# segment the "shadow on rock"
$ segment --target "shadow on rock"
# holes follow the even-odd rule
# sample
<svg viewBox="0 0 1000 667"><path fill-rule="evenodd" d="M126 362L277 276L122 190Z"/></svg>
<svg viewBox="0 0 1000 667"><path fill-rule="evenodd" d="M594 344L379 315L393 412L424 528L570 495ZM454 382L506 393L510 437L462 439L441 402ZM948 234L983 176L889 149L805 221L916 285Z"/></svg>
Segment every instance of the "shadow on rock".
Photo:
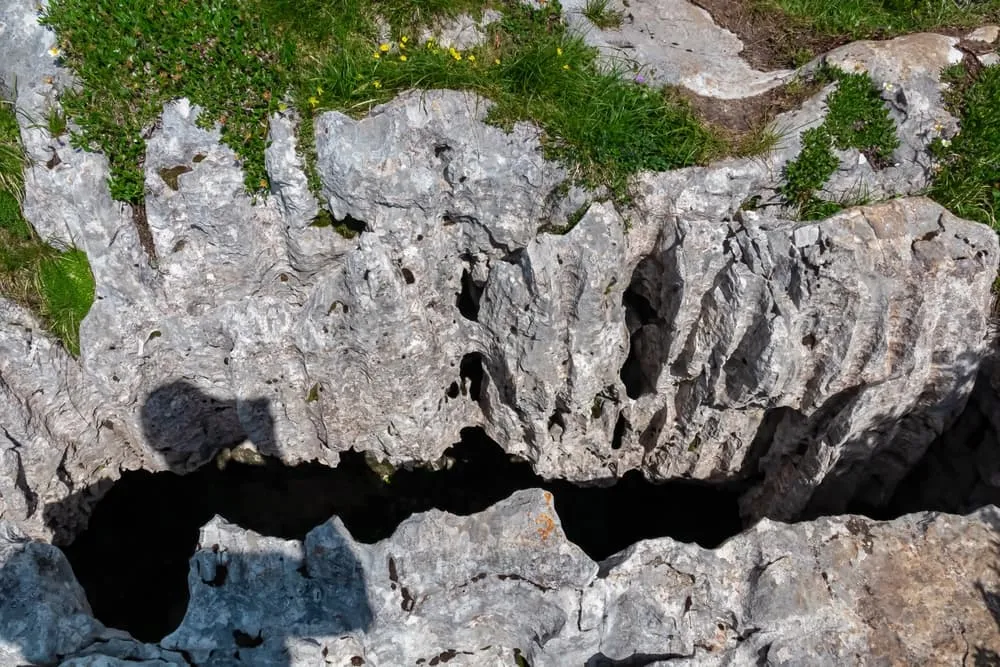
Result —
<svg viewBox="0 0 1000 667"><path fill-rule="evenodd" d="M242 663L278 665L292 663L285 642L294 637L319 637L367 631L373 619L367 596L364 571L353 551L353 541L340 521L330 520L310 531L302 542L265 537L241 528L216 517L201 530L201 542L192 559L188 583L192 598L181 626L160 642L164 648L186 652L194 662L215 664Z"/></svg>
<svg viewBox="0 0 1000 667"><path fill-rule="evenodd" d="M261 455L281 457L275 437L268 399L237 400L216 398L188 382L182 380L163 385L148 395L141 412L143 431L147 441L162 457L172 470L182 473L196 469L213 458L221 449L250 441Z"/></svg>

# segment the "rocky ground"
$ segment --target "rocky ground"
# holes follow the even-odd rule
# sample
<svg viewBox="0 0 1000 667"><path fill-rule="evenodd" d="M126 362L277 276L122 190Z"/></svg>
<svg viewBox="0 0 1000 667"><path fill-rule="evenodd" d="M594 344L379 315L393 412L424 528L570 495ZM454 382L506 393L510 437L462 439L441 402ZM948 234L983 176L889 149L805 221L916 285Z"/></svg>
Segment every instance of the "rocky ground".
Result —
<svg viewBox="0 0 1000 667"><path fill-rule="evenodd" d="M185 98L168 104L146 139L144 229L134 226L134 210L110 198L105 157L72 147L25 121L21 137L33 162L26 178L24 214L44 240L85 249L96 281L95 302L81 327L79 359L45 334L35 313L0 299L0 561L0 648L13 664L463 664L994 664L1000 650L995 507L964 516L913 513L883 524L843 512L936 509L969 512L994 499L1000 482L991 335L991 291L1000 261L997 234L923 197L936 168L929 144L960 129L944 104L941 70L972 56L989 64L997 30L976 32L979 54L970 56L959 36L926 33L841 45L803 67L867 73L881 94L900 141L888 165L875 164L855 147L836 151L837 167L821 191L828 200L847 200L862 191L869 202L816 221L797 220L782 202L783 169L803 151L802 133L824 124L832 82L773 119L782 136L769 154L638 176L627 204L571 184L566 166L543 157L539 128L523 122L506 131L486 122L492 102L467 92L410 91L360 117L323 112L314 128L320 192L311 192L294 128L301 120L293 108L272 116L266 160L271 194L248 195L239 159ZM215 518L204 527L190 566L190 605L181 627L154 646L100 625L58 548L81 531L94 504L124 470L194 472L226 451L335 466L349 449L393 467L446 466L445 449L476 426L544 478L607 486L634 469L649 479L741 485L740 511L748 530L712 550L666 538L643 541L598 564L565 538L549 492L525 490L469 518L436 512L413 516L382 542L361 544L334 518L299 541L262 536ZM802 72L763 69L743 58L741 40L694 3L633 1L624 25L603 31L585 24L584 5L567 1L564 16L613 62L637 63L646 75L705 99L759 110L759 99ZM55 42L29 1L17 0L0 9L1 81L28 115L41 113L74 78L44 54ZM362 233L350 239L314 222L321 208ZM975 463L935 478L957 448L976 451ZM641 507L638 512L697 512L697 507ZM955 478L970 492L942 502ZM456 30L475 40L476 27L460 22Z"/></svg>

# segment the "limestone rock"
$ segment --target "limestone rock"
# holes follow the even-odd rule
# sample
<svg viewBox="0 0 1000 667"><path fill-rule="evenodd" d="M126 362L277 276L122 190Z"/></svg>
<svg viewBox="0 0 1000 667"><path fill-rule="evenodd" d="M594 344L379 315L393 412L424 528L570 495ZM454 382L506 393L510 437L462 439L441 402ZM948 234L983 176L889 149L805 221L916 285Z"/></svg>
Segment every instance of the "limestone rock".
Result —
<svg viewBox="0 0 1000 667"><path fill-rule="evenodd" d="M883 500L912 463L962 409L983 352L991 280L997 264L997 238L988 228L960 221L929 200L911 199L853 209L818 223L794 224L745 212L727 225L684 215L667 224L654 251L636 267L626 299L632 340L622 372L629 398L621 414L630 422L620 451L659 477L731 478L755 470L766 476L744 501L744 512L751 516L794 517L808 505L836 513L855 493ZM650 197L646 217L670 219L659 198ZM952 284L938 292L925 278ZM943 307L953 313L942 320L937 313ZM978 333L953 335L966 327Z"/></svg>
<svg viewBox="0 0 1000 667"><path fill-rule="evenodd" d="M549 492L523 491L475 516L461 517L434 511L405 520L391 538L370 546L355 542L336 518L312 530L303 542L265 538L216 518L203 529L190 573L191 603L181 626L161 642L164 647L185 651L198 663L238 654L243 661L272 664L300 664L286 648L293 637L297 652L311 644L335 664L344 664L357 654L368 664L398 665L451 653L466 665L499 664L498 648L525 646L525 637L557 635L575 624L580 592L592 579L598 568L581 550L565 540Z"/></svg>
<svg viewBox="0 0 1000 667"><path fill-rule="evenodd" d="M351 447L394 465L435 464L464 427L481 426L510 453L527 459L546 477L608 484L633 468L656 480L683 477L722 482L762 479L743 501L748 518L837 511L853 500L878 504L961 410L983 349L989 288L999 260L996 235L916 197L850 210L822 223L786 221L775 197L784 164L799 151L799 131L822 122L827 89L778 121L792 130L770 157L637 176L634 204L619 210L601 194L570 186L565 168L543 158L540 129L522 122L508 132L484 123L491 102L454 91L410 91L360 119L328 112L315 122L321 201L335 222L360 232L349 239L315 223L320 204L309 191L295 147L293 114L275 114L266 158L273 194L257 198L245 194L241 165L216 128L198 127L199 109L183 98L169 103L147 139L145 209L150 247L142 249L131 215L109 199L104 158L72 150L52 169L36 162L27 181L27 217L47 238L77 240L89 256L97 284L96 301L82 325L80 361L69 359L19 308L0 309L4 378L2 516L20 521L32 535L67 538L79 525L96 494L125 467L188 472L242 443L289 463L315 460L331 466ZM885 196L923 187L925 145L942 113L936 68L954 60L953 38L918 35L882 43L859 43L830 54L829 61L849 69L856 65L904 91L905 103L891 97L901 126L900 169L871 176ZM1 81L60 70L50 61L33 64L53 41L23 0L0 9L3 29L24 28L0 66ZM34 83L19 91L19 104L36 111L53 101ZM26 145L40 159L55 140L23 125ZM870 177L857 163L829 187Z"/></svg>
<svg viewBox="0 0 1000 667"><path fill-rule="evenodd" d="M47 596L40 622L18 624L20 614L5 622L4 646L43 658L61 652L64 665L172 664L371 665L376 667L405 664L511 665L520 656L532 664L605 666L628 660L689 665L839 664L955 664L964 658L990 665L1000 650L996 626L1000 569L996 545L1000 511L991 506L965 518L926 512L883 523L848 515L792 525L765 520L712 551L666 538L640 542L597 565L564 538L551 494L526 489L476 515L460 517L436 511L410 517L391 537L371 545L356 543L336 517L316 528L302 542L266 538L216 518L203 528L188 578L192 597L182 625L157 646L139 644L94 622L58 550L4 534L2 579L8 576L19 593L2 598L0 614L24 613L13 601Z"/></svg>
<svg viewBox="0 0 1000 667"><path fill-rule="evenodd" d="M716 24L706 10L687 0L631 0L625 3L609 1L607 9L621 13L623 20L620 26L600 30L583 15L587 0L568 0L562 4L569 27L581 34L588 43L600 49L610 64L628 70L641 71L646 80L656 83L682 86L700 95L723 99L745 98L761 94L790 80L795 74L793 70L762 72L754 69L739 56L744 46L737 36Z"/></svg>

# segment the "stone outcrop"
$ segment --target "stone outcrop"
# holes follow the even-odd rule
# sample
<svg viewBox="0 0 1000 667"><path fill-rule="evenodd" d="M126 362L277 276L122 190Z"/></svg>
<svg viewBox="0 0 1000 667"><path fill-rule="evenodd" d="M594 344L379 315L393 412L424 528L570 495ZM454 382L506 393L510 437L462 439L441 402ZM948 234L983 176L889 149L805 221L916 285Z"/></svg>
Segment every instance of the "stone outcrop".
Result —
<svg viewBox="0 0 1000 667"><path fill-rule="evenodd" d="M411 91L359 120L331 112L316 120L316 141L323 202L336 222L361 232L351 240L315 223L320 202L310 193L295 146L295 113L275 115L266 159L274 195L254 200L245 194L240 163L214 130L197 127L198 109L183 99L169 104L147 140L145 214L151 239L143 250L130 211L109 200L104 158L66 146L26 122L23 138L35 161L28 174L25 214L44 238L85 248L97 282L97 298L81 329L81 358L76 362L46 339L28 313L5 305L2 330L4 498L0 513L35 535L66 539L84 522L89 498L83 495L77 512L44 515L41 508L130 468L189 472L241 441L289 463L312 460L336 466L341 451L354 447L395 465L435 464L463 427L480 425L511 454L529 460L544 477L607 484L633 468L655 479L758 480L742 503L748 519L841 511L852 499L877 505L964 407L984 345L990 286L999 260L995 233L956 218L928 200L912 198L848 210L826 221L804 224L788 220L775 195L783 165L799 151L799 132L822 122L827 89L775 122L792 129L770 157L637 176L635 201L626 209L568 184L565 169L542 158L538 128L520 123L509 134L484 122L490 102L462 92ZM912 194L927 184L930 135L954 130L954 120L943 110L937 68L955 60L954 38L919 35L882 43L849 45L827 56L838 67L869 70L899 121L899 165L879 172L846 153L829 195L869 181L881 196ZM2 76L18 76L18 104L38 117L72 79L42 55L52 39L16 2L4 8L1 24L18 32ZM586 211L567 234L555 234L578 211Z"/></svg>
<svg viewBox="0 0 1000 667"><path fill-rule="evenodd" d="M996 625L1000 579L996 541L1000 513L995 507L964 517L927 513L906 516L886 524L848 515L792 526L765 520L713 551L663 538L643 541L598 565L565 539L549 493L528 489L468 518L434 511L408 518L391 537L369 546L355 541L336 517L317 527L301 542L266 538L216 518L203 528L188 579L192 598L182 625L157 646L138 644L102 628L92 617L62 555L53 547L0 532L0 579L7 594L0 615L30 608L35 616L4 617L0 646L27 659L71 665L120 664L103 656L142 664L399 665L405 664L512 665L521 657L532 665L684 664L688 665L869 664L874 657L889 664L949 664L996 659L1000 646Z"/></svg>
<svg viewBox="0 0 1000 667"><path fill-rule="evenodd" d="M111 200L104 157L71 147L37 123L75 81L47 52L55 37L39 25L33 0L13 0L0 6L0 90L16 96L28 155L24 214L44 240L86 251L97 283L96 301L81 327L81 358L71 358L26 310L0 300L0 607L0 662L80 665L151 664L514 664L852 664L876 655L896 664L994 664L1000 657L995 507L964 517L914 513L887 524L847 515L788 526L774 521L929 503L963 512L998 496L996 362L980 365L988 346L990 291L1000 260L997 235L920 197L934 170L927 144L959 129L942 104L940 69L963 58L956 37L921 35L847 45L821 58L839 68L870 73L897 125L900 144L892 165L877 171L856 151L843 151L824 198L886 200L809 223L792 220L779 195L783 167L801 151L801 132L822 123L831 85L775 121L783 139L769 156L638 176L628 207L570 184L565 168L544 158L539 129L523 122L507 132L486 123L490 101L455 91L410 91L360 119L326 112L315 123L321 198L311 193L295 143L297 113L275 114L265 161L273 192L255 199L245 194L240 161L186 99L170 103L147 137L145 208L139 211ZM607 485L634 469L655 480L687 479L741 484L748 530L713 551L663 538L639 543L599 564L565 539L549 493L525 490L475 516L417 515L376 545L358 543L335 517L299 542L261 536L217 518L203 528L189 577L191 603L182 625L154 647L98 623L58 549L31 539L67 541L84 526L90 506L126 468L190 472L227 450L334 466L351 447L392 465L445 465L444 450L475 425L545 477ZM740 42L688 2L636 2L620 31L592 31L586 39L658 80L726 100L763 92L796 74L755 71L739 58ZM960 498L912 492L921 475L972 449L974 464L951 471ZM482 38L481 26L459 17L441 40L461 45ZM583 26L582 2L565 2L570 25Z"/></svg>

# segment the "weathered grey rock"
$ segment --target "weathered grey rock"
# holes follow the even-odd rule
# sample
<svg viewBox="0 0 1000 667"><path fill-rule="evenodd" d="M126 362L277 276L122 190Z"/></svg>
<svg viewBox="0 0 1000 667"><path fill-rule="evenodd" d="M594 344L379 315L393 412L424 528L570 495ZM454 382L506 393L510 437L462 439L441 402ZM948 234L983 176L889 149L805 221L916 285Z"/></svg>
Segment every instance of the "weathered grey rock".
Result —
<svg viewBox="0 0 1000 667"><path fill-rule="evenodd" d="M53 663L61 656L71 654L96 640L105 628L92 617L83 589L77 583L67 561L56 547L31 541L12 523L0 522L0 660L5 664L36 663Z"/></svg>
<svg viewBox="0 0 1000 667"><path fill-rule="evenodd" d="M568 26L583 35L587 43L599 48L608 62L620 68L642 73L648 82L682 86L700 95L724 99L743 98L761 94L790 80L796 74L792 69L760 73L739 56L745 45L731 32L718 26L706 10L687 0L631 0L625 3L616 1L608 3L608 9L622 13L623 23L617 28L599 29L583 15L587 0L568 0L562 4Z"/></svg>
<svg viewBox="0 0 1000 667"><path fill-rule="evenodd" d="M165 651L158 647L137 642L126 633L105 627L93 617L83 590L74 577L71 567L60 550L54 546L30 540L14 523L0 520L0 664L58 664L79 667L109 667L126 664L161 665L187 665L180 654Z"/></svg>
<svg viewBox="0 0 1000 667"><path fill-rule="evenodd" d="M981 41L987 43L993 43L1000 39L1000 26L994 25L988 25L977 28L966 35L966 39L973 41Z"/></svg>
<svg viewBox="0 0 1000 667"><path fill-rule="evenodd" d="M989 660L1000 648L996 627L997 568L996 532L1000 516L996 508L987 508L968 518L929 514L905 516L892 523L877 523L858 517L835 517L792 526L766 521L711 552L667 540L644 541L602 564L602 573L584 595L580 628L601 628L600 653L614 660L638 654L685 665L726 665L952 664L963 659Z"/></svg>
<svg viewBox="0 0 1000 667"><path fill-rule="evenodd" d="M457 665L501 664L498 647L508 647L501 657L509 664L516 646L527 652L526 636L555 636L576 625L581 590L592 580L598 568L579 548L565 541L550 493L534 490L521 492L473 517L461 517L434 511L405 520L391 538L370 546L356 543L337 518L312 530L303 542L265 538L217 519L203 528L189 578L192 599L182 625L162 641L164 647L187 651L197 664L239 652L241 660L264 664L308 664L308 655L322 650L332 664L344 664L357 654L368 664L398 665L455 651ZM260 641L256 648L241 648L234 638L235 631ZM285 650L294 637L293 650Z"/></svg>
<svg viewBox="0 0 1000 667"><path fill-rule="evenodd" d="M984 665L1000 651L996 625L1000 578L997 549L1000 510L992 506L965 518L931 513L908 515L887 524L849 515L790 526L766 520L712 551L666 538L640 542L597 565L565 539L549 493L525 489L479 514L463 518L433 510L406 520L391 537L369 546L355 542L336 517L316 528L301 542L263 537L216 518L203 528L189 574L190 603L182 625L157 646L145 645L99 625L90 615L66 563L55 548L4 536L2 580L15 584L19 593L0 601L0 615L21 611L12 601L45 597L41 622L21 623L21 615L5 624L4 647L49 662L60 652L64 665L187 664L182 655L194 664L349 665L453 664L470 666L515 664L518 654L534 665L607 665L634 658L647 664L730 665L955 664L964 659Z"/></svg>
<svg viewBox="0 0 1000 667"><path fill-rule="evenodd" d="M509 133L483 123L491 103L471 94L440 91L409 92L359 120L337 113L322 114L315 125L322 199L335 219L365 230L353 240L312 224L319 205L308 189L294 143L294 114L275 114L266 158L274 195L255 199L245 194L240 163L215 129L197 127L198 109L183 99L169 104L146 142L146 212L155 262L141 249L128 212L117 209L103 185L107 165L92 154L74 152L52 169L36 163L27 183L28 199L40 203L62 196L65 205L25 207L39 230L68 229L89 255L97 284L97 300L81 328L81 359L76 363L39 336L23 311L5 308L2 326L9 405L4 407L4 517L18 519L31 534L69 537L92 501L124 467L190 472L240 442L291 464L312 459L333 466L351 446L394 464L435 463L464 427L483 426L509 453L526 457L543 476L606 483L635 468L657 479L684 477L718 481L764 478L745 498L746 515L790 518L802 511L836 511L852 500L882 499L963 406L981 353L990 283L997 267L997 237L986 228L957 220L927 200L913 199L852 210L822 223L802 225L782 218L775 193L783 166L799 152L799 131L822 123L825 90L778 121L790 133L769 157L638 176L634 207L620 212L597 194L568 186L565 169L542 158L538 129L522 122ZM921 187L928 128L943 121L936 68L955 59L952 38L919 35L841 49L829 57L837 66L867 68L875 80L906 90L899 172L876 175L887 194ZM52 41L21 2L4 7L5 25L17 23L31 34L12 47L2 74L33 72L30 60ZM585 215L567 235L550 234L583 208ZM26 143L37 153L48 140L25 126ZM833 183L867 178L863 165Z"/></svg>
<svg viewBox="0 0 1000 667"><path fill-rule="evenodd" d="M989 228L963 223L929 200L913 199L854 209L817 224L786 223L745 212L728 224L682 216L663 230L657 249L638 265L632 277L632 360L622 367L633 400L621 406L629 425L620 451L655 476L725 479L758 470L766 476L745 501L747 515L791 518L808 505L840 512L855 493L883 497L963 407L983 350L991 281L997 260L997 240ZM654 193L643 208L647 217L669 219L671 212ZM927 274L953 285L938 292L926 280ZM968 326L979 332L971 337L950 334ZM941 320L935 312L946 304L953 316ZM858 489L867 479L881 484ZM964 295L978 294L958 307Z"/></svg>
<svg viewBox="0 0 1000 667"><path fill-rule="evenodd" d="M952 426L929 446L925 455L900 484L887 509L891 512L913 512L919 507L954 513L967 513L986 505L1000 505L1000 365L997 352L997 343L994 339L991 351L980 367L975 386L963 411Z"/></svg>
<svg viewBox="0 0 1000 667"><path fill-rule="evenodd" d="M425 29L420 36L421 43L425 43L432 38L437 44L444 48L454 48L461 51L477 46L486 39L486 35L482 30L487 26L501 19L503 15L494 10L486 10L479 21L466 14L462 14L431 29Z"/></svg>

